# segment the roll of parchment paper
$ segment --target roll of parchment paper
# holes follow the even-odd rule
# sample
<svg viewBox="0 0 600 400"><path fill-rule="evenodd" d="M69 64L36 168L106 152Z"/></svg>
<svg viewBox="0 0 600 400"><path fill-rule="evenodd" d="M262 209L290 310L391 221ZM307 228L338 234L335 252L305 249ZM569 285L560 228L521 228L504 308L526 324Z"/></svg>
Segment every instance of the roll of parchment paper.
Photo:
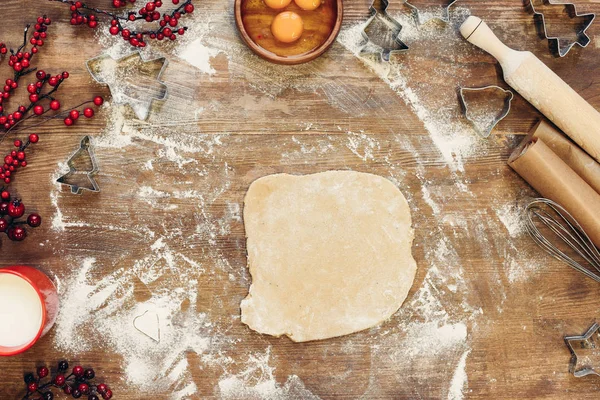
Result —
<svg viewBox="0 0 600 400"><path fill-rule="evenodd" d="M560 204L578 221L593 242L600 247L600 195L549 148L542 140L534 138L527 142L523 142L511 155L508 162L513 169L537 191L543 196Z"/></svg>
<svg viewBox="0 0 600 400"><path fill-rule="evenodd" d="M533 137L540 139L575 172L585 181L600 195L600 164L574 143L565 136L553 126L545 120L540 120L531 130L524 140L528 142Z"/></svg>

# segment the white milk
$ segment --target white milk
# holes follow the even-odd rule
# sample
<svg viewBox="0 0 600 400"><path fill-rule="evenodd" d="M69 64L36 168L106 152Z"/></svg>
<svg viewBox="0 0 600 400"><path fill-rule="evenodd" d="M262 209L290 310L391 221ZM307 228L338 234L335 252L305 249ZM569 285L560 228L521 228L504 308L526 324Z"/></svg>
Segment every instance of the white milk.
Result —
<svg viewBox="0 0 600 400"><path fill-rule="evenodd" d="M31 342L37 335L42 324L42 304L39 296L35 289L25 280L16 275L0 272L0 346L9 347L15 347L24 345Z"/></svg>

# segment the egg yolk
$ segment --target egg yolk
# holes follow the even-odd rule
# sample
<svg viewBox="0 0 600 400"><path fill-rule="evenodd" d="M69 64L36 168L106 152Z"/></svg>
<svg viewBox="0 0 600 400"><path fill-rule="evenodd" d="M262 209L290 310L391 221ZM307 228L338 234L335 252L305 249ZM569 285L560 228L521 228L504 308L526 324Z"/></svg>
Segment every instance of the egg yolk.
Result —
<svg viewBox="0 0 600 400"><path fill-rule="evenodd" d="M314 10L320 6L321 2L321 0L294 0L297 5L304 10L310 11Z"/></svg>
<svg viewBox="0 0 600 400"><path fill-rule="evenodd" d="M275 38L284 43L291 43L299 39L303 32L303 23L302 19L297 13L286 11L278 14L274 19L271 26L271 31Z"/></svg>
<svg viewBox="0 0 600 400"><path fill-rule="evenodd" d="M290 4L292 0L264 0L265 4L270 8L275 9L280 9L284 8Z"/></svg>

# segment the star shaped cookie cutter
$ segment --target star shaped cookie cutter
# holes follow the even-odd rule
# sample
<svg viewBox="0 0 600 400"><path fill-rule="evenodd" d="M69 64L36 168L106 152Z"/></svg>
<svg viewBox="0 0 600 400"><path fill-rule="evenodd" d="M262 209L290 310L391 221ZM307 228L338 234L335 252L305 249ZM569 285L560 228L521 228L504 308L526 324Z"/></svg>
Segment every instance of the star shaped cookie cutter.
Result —
<svg viewBox="0 0 600 400"><path fill-rule="evenodd" d="M81 141L79 149L66 161L69 168L69 172L57 179L57 182L69 186L71 189L71 193L80 195L84 189L93 192L99 192L100 188L94 178L98 171L99 171L89 136L84 136ZM75 161L82 155L88 153L91 165L91 170L83 171L79 171L76 166ZM79 184L69 183L69 179L75 175L81 175L85 174L90 183L91 187L81 186Z"/></svg>
<svg viewBox="0 0 600 400"><path fill-rule="evenodd" d="M441 16L436 15L426 14L420 10L417 6L408 1L405 1L405 5L411 8L412 12L415 17L418 24L420 25L425 23L431 20L438 20L448 24L450 20L449 8L459 0L451 0L446 2L447 5L441 7ZM422 15L426 15L426 17L422 19Z"/></svg>
<svg viewBox="0 0 600 400"><path fill-rule="evenodd" d="M167 87L160 79L169 61L164 57L145 59L139 50L123 57L115 59L106 54L90 59L85 64L92 78L99 83L108 85L111 92L113 103L123 105L128 104L133 110L137 118L141 120L147 120L152 105L155 100L161 101L167 98Z"/></svg>
<svg viewBox="0 0 600 400"><path fill-rule="evenodd" d="M568 371L576 377L581 377L592 374L599 375L600 377L600 372L595 369L593 365L589 365L589 361L588 357L584 357L578 356L576 350L587 349L585 350L594 349L596 352L600 361L600 325L595 322L582 336L568 336L564 337L565 342L571 354L571 358ZM588 363L584 363L583 367L577 370L577 365L580 359L587 359Z"/></svg>
<svg viewBox="0 0 600 400"><path fill-rule="evenodd" d="M371 15L365 27L361 33L364 39L367 43L365 48L360 51L361 54L375 54L379 55L382 61L389 61L391 53L400 53L408 50L410 48L398 38L402 29L402 25L387 13L387 9L389 6L389 0L381 0L380 6L376 6L377 0L374 0L369 9Z"/></svg>
<svg viewBox="0 0 600 400"><path fill-rule="evenodd" d="M567 38L549 35L544 14L536 9L534 4L536 0L529 0L528 6L534 14L534 18L540 37L547 39L552 52L560 57L565 57L575 44L585 48L592 41L586 32L595 19L595 13L578 14L574 3L554 3L547 0L537 0L538 5L554 5L558 6L562 5L570 18L584 18L580 29L576 32L577 40L573 41Z"/></svg>

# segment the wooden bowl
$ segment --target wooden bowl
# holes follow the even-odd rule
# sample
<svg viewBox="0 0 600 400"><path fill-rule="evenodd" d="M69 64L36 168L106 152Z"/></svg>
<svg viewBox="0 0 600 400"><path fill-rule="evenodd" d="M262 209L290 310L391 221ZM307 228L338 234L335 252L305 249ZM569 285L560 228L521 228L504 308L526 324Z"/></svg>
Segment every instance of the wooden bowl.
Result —
<svg viewBox="0 0 600 400"><path fill-rule="evenodd" d="M343 0L335 0L337 11L334 25L330 34L326 41L319 46L308 52L295 56L280 56L258 45L249 35L244 25L242 15L242 2L246 0L235 0L234 8L236 24L242 39L251 50L262 58L274 63L286 65L294 65L308 62L313 60L322 55L333 43L340 32L343 15Z"/></svg>

